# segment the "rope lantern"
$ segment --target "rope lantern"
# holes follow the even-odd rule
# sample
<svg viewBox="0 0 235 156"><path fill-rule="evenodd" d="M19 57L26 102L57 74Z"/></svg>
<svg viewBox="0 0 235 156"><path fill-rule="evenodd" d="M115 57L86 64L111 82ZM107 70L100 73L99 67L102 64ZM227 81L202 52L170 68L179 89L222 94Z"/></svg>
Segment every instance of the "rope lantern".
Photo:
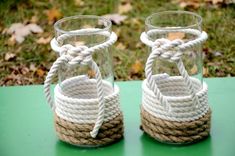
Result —
<svg viewBox="0 0 235 156"><path fill-rule="evenodd" d="M202 139L208 136L210 131L211 110L208 104L207 92L208 88L206 83L201 84L200 80L189 76L186 70L183 62L181 58L185 51L197 47L207 39L207 34L198 30L187 28L189 29L181 29L177 30L167 29L164 30L154 29L142 33L140 38L142 42L151 48L151 52L147 60L145 70L146 79L142 82L142 95L143 93L141 111L141 129L152 137L161 142L180 144L191 143ZM180 76L169 76L168 74L164 73L153 75L153 64L156 59L162 59L173 63L177 66ZM176 32L180 32L188 35L192 35L196 36L196 39L185 42L183 40L179 39L170 40L165 38L160 38L153 41L148 38L152 35L167 33L173 33Z"/></svg>
<svg viewBox="0 0 235 156"><path fill-rule="evenodd" d="M54 113L54 120L56 132L60 140L74 145L90 147L106 145L116 141L123 137L123 117L120 109L119 92L118 86L114 85L114 87L110 84L102 79L100 71L98 66L92 57L92 54L97 51L102 51L109 47L116 42L117 38L116 34L113 32L105 31L99 32L98 30L96 35L101 35L109 39L104 42L94 46L88 47L84 45L82 46L74 46L70 44L63 44L63 41L72 36L74 34L64 34L51 41L51 46L54 51L59 53L60 55L53 64L46 78L44 85L44 91L48 102ZM50 92L50 86L53 78L57 76L59 69L63 66L68 66L68 68L75 65L88 65L95 73L95 78L89 78L85 75L79 75L66 79L59 84L57 84L54 90L54 101L52 98ZM75 32L84 33L95 32L98 28L87 28L78 30Z"/></svg>

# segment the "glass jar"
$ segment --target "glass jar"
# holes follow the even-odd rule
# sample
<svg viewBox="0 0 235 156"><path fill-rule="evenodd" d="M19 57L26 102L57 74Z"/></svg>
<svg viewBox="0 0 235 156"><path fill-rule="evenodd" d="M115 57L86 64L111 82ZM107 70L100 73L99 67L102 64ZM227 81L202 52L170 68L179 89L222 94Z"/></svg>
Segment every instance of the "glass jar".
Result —
<svg viewBox="0 0 235 156"><path fill-rule="evenodd" d="M146 19L145 24L145 31L148 35L150 40L155 41L156 39L165 38L171 40L180 39L186 42L193 40L197 38L197 36L192 34L187 33L183 32L187 29L191 29L197 31L201 33L202 18L198 15L194 13L185 11L164 11L157 13L153 14ZM202 57L202 46L200 45L188 50L183 52L182 60L187 71L189 75L198 79L202 83L203 79L202 70L203 66ZM166 60L162 59L157 59L153 68L153 70L156 74L161 73L166 73L170 75L180 75L180 74L174 62L170 62ZM151 33L151 31L155 31L159 33Z"/></svg>
<svg viewBox="0 0 235 156"><path fill-rule="evenodd" d="M55 32L55 36L60 46L67 45L71 45L75 47L78 46L83 46L92 47L103 43L108 40L111 32L112 22L104 18L98 16L88 15L79 15L77 16L67 17L60 20L56 22L54 26ZM92 58L97 64L99 68L101 73L102 79L108 83L113 87L114 83L113 69L112 60L112 54L110 48L106 48L101 50L96 50L96 52L92 54ZM84 75L90 78L94 78L95 72L91 69L90 69L88 65L82 65L78 64L72 66L66 65L62 67L59 71L59 79L60 83L67 79L80 75Z"/></svg>
<svg viewBox="0 0 235 156"><path fill-rule="evenodd" d="M208 136L210 132L210 125L211 113L207 96L207 85L202 79L202 43L206 41L207 37L207 33L201 30L202 18L198 15L190 12L182 11L166 11L164 12L156 13L150 16L146 20L146 30L142 33L140 38L143 43L150 47L150 52L146 62L145 71L146 78L142 84L141 129L158 141L173 144L186 144L196 142Z"/></svg>
<svg viewBox="0 0 235 156"><path fill-rule="evenodd" d="M83 147L95 147L102 146L113 143L119 140L123 137L123 117L120 109L119 94L119 89L117 85L114 85L112 59L112 55L109 47L118 39L115 33L111 31L111 21L101 17L95 16L89 16L75 16L62 19L55 23L56 36L51 42L51 46L54 51L59 52L59 56L52 66L46 78L44 85L44 90L47 100L54 112L55 126L58 138L67 143ZM60 83L56 85L54 92L54 99L53 101L50 92L50 85L52 80L58 74Z"/></svg>

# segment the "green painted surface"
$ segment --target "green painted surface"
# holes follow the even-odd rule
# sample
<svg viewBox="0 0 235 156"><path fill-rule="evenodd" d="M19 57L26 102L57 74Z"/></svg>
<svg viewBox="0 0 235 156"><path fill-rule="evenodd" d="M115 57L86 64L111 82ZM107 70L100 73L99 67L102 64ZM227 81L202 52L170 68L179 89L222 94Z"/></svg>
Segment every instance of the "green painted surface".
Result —
<svg viewBox="0 0 235 156"><path fill-rule="evenodd" d="M213 79L205 79L209 86L209 100L213 112L211 136L205 140L195 144L183 146L161 144L150 138L139 130L140 119L139 112L139 108L141 101L141 81L125 82L117 82L121 89L121 100L122 110L124 111L125 125L125 138L121 141L112 145L100 148L88 149L80 148L60 142L57 138L54 132L52 113L45 101L42 86L7 87L0 87L0 156L79 156L83 155L98 156L144 156L200 156L235 156L235 78L217 78Z"/></svg>

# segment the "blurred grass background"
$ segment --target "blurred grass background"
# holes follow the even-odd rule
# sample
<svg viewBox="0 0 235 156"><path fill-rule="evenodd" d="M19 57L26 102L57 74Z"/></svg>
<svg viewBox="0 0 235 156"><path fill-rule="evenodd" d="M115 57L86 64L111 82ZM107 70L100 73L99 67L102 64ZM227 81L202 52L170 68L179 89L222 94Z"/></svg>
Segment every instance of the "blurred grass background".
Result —
<svg viewBox="0 0 235 156"><path fill-rule="evenodd" d="M209 39L204 45L203 51L204 55L204 77L214 77L235 76L235 4L226 5L222 4L216 5L205 3L199 7L191 6L186 6L182 7L179 3L167 0L123 0L119 1L111 0L68 0L64 1L56 0L44 0L40 1L34 0L4 0L0 2L0 61L0 86L10 85L42 84L47 73L56 57L55 53L51 49L49 44L38 44L37 41L40 37L48 38L54 36L53 21L63 17L81 14L85 14L104 15L118 12L118 7L123 4L128 3L132 8L122 14L128 17L121 25L113 25L113 30L118 34L119 38L115 45L114 60L115 80L123 80L144 79L144 74L143 69L147 53L147 49L145 45L141 44L139 37L141 32L144 31L144 21L146 17L155 12L169 10L186 10L195 12L203 17L203 28L209 35ZM26 24L34 22L43 28L44 32L39 34L32 34L28 36L23 43L18 44L11 40L11 35L7 34L6 29L10 27L13 23L22 23ZM49 19L48 11L57 15L53 18ZM133 72L133 67L139 67L138 71Z"/></svg>

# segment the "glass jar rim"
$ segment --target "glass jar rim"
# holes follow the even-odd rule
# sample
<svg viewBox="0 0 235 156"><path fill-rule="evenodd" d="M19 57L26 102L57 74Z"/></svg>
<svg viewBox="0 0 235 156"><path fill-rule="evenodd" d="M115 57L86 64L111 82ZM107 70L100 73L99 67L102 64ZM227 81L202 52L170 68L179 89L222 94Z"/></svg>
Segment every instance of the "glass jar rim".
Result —
<svg viewBox="0 0 235 156"><path fill-rule="evenodd" d="M152 14L146 18L145 23L145 25L152 28L166 30L170 30L174 29L175 30L188 29L193 28L197 26L202 24L202 17L199 15L195 13L187 11L160 11L162 12L157 12ZM151 21L151 19L157 16L159 16L159 17L163 15L170 15L168 14L177 15L182 14L196 17L197 21L195 24L193 24L181 27L160 27L152 25L150 21Z"/></svg>
<svg viewBox="0 0 235 156"><path fill-rule="evenodd" d="M104 25L104 28L102 28L95 30L91 32L90 31L89 34L94 34L101 32L108 31L109 31L112 25L112 22L108 19L104 17L93 15L77 15L73 16L65 17L57 21L54 25L54 29L62 34L68 34L81 35L88 34L88 33L89 32L81 32L69 31L61 29L59 25L67 21L79 19L88 19L101 20L104 24L106 21L106 25Z"/></svg>

